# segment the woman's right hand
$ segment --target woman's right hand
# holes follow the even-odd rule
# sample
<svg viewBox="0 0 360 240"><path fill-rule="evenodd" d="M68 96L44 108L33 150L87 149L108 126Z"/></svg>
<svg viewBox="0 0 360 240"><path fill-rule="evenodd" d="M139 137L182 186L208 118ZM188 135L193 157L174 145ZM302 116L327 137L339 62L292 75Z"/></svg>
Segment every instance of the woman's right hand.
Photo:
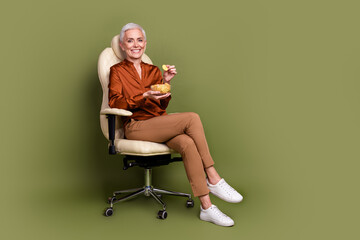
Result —
<svg viewBox="0 0 360 240"><path fill-rule="evenodd" d="M148 91L144 93L143 92L143 97L146 98L154 99L155 100L164 99L170 96L172 94L170 93L164 93L166 94L159 92L161 91L154 91L150 90Z"/></svg>

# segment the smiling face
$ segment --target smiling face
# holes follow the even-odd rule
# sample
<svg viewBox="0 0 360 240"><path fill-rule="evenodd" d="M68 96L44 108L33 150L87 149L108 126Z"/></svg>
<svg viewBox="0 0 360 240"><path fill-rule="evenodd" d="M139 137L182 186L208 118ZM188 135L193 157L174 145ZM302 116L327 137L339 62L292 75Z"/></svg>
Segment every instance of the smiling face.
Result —
<svg viewBox="0 0 360 240"><path fill-rule="evenodd" d="M146 46L146 41L144 36L141 30L139 29L131 29L126 31L122 40L122 42L120 42L120 46L127 56L126 58L130 61L134 62L140 60L145 50Z"/></svg>

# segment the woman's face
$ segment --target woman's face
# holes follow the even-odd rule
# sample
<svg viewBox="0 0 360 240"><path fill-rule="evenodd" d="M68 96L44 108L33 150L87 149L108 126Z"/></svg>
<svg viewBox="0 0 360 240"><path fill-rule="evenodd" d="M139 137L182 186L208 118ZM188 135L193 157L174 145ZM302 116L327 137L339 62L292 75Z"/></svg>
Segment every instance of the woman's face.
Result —
<svg viewBox="0 0 360 240"><path fill-rule="evenodd" d="M141 30L139 29L130 29L125 32L122 43L120 41L120 46L125 53L126 53L127 57L128 60L132 61L136 60L141 59L146 47L146 41Z"/></svg>

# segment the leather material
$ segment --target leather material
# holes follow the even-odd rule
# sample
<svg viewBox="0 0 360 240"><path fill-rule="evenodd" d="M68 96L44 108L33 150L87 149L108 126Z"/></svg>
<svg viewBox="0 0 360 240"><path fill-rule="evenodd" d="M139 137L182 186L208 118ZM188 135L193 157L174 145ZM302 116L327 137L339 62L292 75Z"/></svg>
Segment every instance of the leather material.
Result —
<svg viewBox="0 0 360 240"><path fill-rule="evenodd" d="M116 149L120 154L127 155L149 156L156 155L160 155L167 154L176 153L174 150L170 149L167 145L163 144L145 141L132 140L122 139L116 139L115 141L115 145Z"/></svg>
<svg viewBox="0 0 360 240"><path fill-rule="evenodd" d="M131 116L132 114L132 112L122 109L112 108L106 108L100 111L101 116L102 115L106 115L108 114L120 116Z"/></svg>

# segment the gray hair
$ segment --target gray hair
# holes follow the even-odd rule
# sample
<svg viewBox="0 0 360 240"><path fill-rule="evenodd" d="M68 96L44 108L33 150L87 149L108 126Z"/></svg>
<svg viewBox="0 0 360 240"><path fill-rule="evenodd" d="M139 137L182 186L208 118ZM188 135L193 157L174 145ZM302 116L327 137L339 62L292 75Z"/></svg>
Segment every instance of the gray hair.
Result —
<svg viewBox="0 0 360 240"><path fill-rule="evenodd" d="M146 35L144 30L140 25L133 23L129 23L124 26L123 27L120 32L120 42L123 42L123 39L126 31L132 29L137 29L141 30L144 36L144 37L146 41Z"/></svg>

